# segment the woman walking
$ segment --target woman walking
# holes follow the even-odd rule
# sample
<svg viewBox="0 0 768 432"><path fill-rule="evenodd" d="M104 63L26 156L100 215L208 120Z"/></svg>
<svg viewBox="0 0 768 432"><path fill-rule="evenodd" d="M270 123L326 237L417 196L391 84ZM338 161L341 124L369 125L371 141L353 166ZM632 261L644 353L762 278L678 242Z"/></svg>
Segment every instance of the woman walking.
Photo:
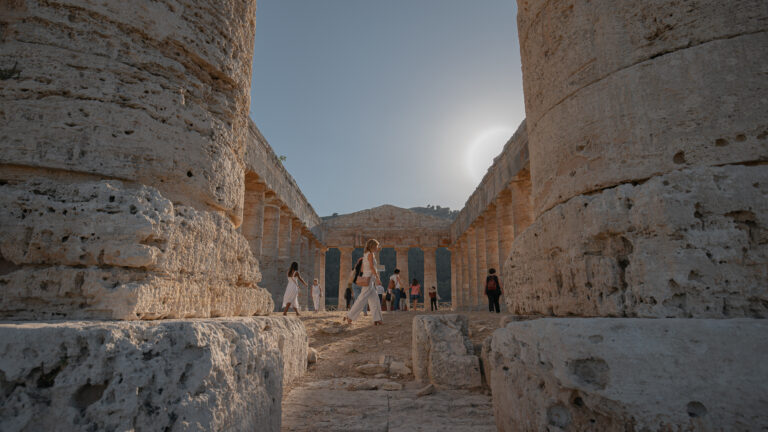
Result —
<svg viewBox="0 0 768 432"><path fill-rule="evenodd" d="M356 299L351 309L344 318L345 322L351 324L357 317L364 307L369 306L373 315L374 325L382 325L383 321L381 307L381 302L375 288L382 285L378 274L375 253L379 250L380 246L378 241L374 239L370 239L366 244L362 264L362 277L357 278L358 283L363 286L360 296Z"/></svg>
<svg viewBox="0 0 768 432"><path fill-rule="evenodd" d="M320 300L322 295L322 291L319 285L319 281L316 277L313 281L313 284L311 288L311 293L313 301L314 311L317 312L320 310Z"/></svg>
<svg viewBox="0 0 768 432"><path fill-rule="evenodd" d="M421 294L421 288L418 280L414 278L412 283L410 287L410 297L412 310L415 311L417 308L418 300Z"/></svg>
<svg viewBox="0 0 768 432"><path fill-rule="evenodd" d="M288 278L288 282L283 300L283 315L287 315L287 312L292 305L298 316L299 314L299 305L298 301L299 287L298 283L300 282L307 288L307 283L302 279L297 268L299 267L297 262L292 262L289 270L287 274Z"/></svg>

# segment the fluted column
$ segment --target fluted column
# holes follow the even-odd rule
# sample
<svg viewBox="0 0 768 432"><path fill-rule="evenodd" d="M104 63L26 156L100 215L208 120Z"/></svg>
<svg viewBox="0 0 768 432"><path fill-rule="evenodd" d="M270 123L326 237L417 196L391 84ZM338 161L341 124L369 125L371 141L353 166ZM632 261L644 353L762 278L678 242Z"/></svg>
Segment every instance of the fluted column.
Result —
<svg viewBox="0 0 768 432"><path fill-rule="evenodd" d="M428 293L430 288L433 286L437 287L436 260L436 253L437 247L422 247L424 259L424 282L423 286L425 310L427 310L429 299Z"/></svg>
<svg viewBox="0 0 768 432"><path fill-rule="evenodd" d="M499 269L499 242L497 228L496 208L495 204L490 204L485 213L486 253L486 264L488 268L494 268L498 273Z"/></svg>
<svg viewBox="0 0 768 432"><path fill-rule="evenodd" d="M352 269L352 253L355 248L349 247L339 247L340 252L339 283L338 310L344 310L344 293L347 286L349 273Z"/></svg>
<svg viewBox="0 0 768 432"><path fill-rule="evenodd" d="M320 301L321 305L321 310L324 311L325 309L326 288L325 277L325 256L327 248L321 245L319 245L315 250L315 258L314 262L315 272L315 276L318 280L321 288L322 288L322 293Z"/></svg>
<svg viewBox="0 0 768 432"><path fill-rule="evenodd" d="M469 300L469 286L470 282L469 259L469 252L467 236L466 234L461 238L459 243L460 253L459 257L461 270L460 271L461 276L458 297L459 306L462 310L466 310Z"/></svg>
<svg viewBox="0 0 768 432"><path fill-rule="evenodd" d="M307 236L306 232L302 230L301 247L301 265L306 273L305 279L308 285L306 289L307 295L307 304L311 303L311 294L310 290L314 276L315 278L314 258L314 254L310 247L310 240Z"/></svg>
<svg viewBox="0 0 768 432"><path fill-rule="evenodd" d="M291 262L292 228L292 215L285 207L281 207L280 212L278 246L278 259L276 271L276 280L277 284L284 287L287 282L287 278L286 274Z"/></svg>
<svg viewBox="0 0 768 432"><path fill-rule="evenodd" d="M302 225L300 220L292 217L291 220L291 228L290 247L288 264L294 261L299 264L300 273L306 278L307 270L304 266L302 260Z"/></svg>
<svg viewBox="0 0 768 432"><path fill-rule="evenodd" d="M263 232L264 228L264 216L265 196L266 186L262 183L258 183L254 175L250 174L246 176L246 183L243 216L243 223L241 226L242 234L248 241L252 254L261 262Z"/></svg>
<svg viewBox="0 0 768 432"><path fill-rule="evenodd" d="M507 189L499 194L496 200L496 209L497 231L499 242L499 269L500 279L503 280L503 270L506 259L510 252L512 244L515 238L513 210L511 203L511 192Z"/></svg>
<svg viewBox="0 0 768 432"><path fill-rule="evenodd" d="M477 245L476 230L474 227L470 227L467 231L468 266L469 275L467 287L467 296L466 309L474 309L474 306L478 303L476 286L478 278L477 273L478 268L477 263Z"/></svg>
<svg viewBox="0 0 768 432"><path fill-rule="evenodd" d="M396 257L396 266L400 271L400 277L402 286L406 291L406 302L410 311L410 294L409 290L410 282L408 266L408 255L409 247L395 247Z"/></svg>
<svg viewBox="0 0 768 432"><path fill-rule="evenodd" d="M260 268L262 275L262 279L261 286L267 289L271 294L277 309L280 305L280 296L282 292L277 281L279 248L279 239L280 211L278 206L272 205L265 205L264 210L264 227L262 245L262 255L260 263Z"/></svg>
<svg viewBox="0 0 768 432"><path fill-rule="evenodd" d="M485 218L481 216L476 222L477 226L476 232L477 246L477 256L476 260L477 264L477 280L474 288L476 292L477 301L474 305L475 309L482 304L485 297L484 292L484 283L488 268L486 260L487 255L486 250L486 245Z"/></svg>
<svg viewBox="0 0 768 432"><path fill-rule="evenodd" d="M459 269L457 263L457 250L455 246L449 249L451 255L450 259L451 273L451 309L456 312L457 308L456 299L458 279L459 279L458 273Z"/></svg>

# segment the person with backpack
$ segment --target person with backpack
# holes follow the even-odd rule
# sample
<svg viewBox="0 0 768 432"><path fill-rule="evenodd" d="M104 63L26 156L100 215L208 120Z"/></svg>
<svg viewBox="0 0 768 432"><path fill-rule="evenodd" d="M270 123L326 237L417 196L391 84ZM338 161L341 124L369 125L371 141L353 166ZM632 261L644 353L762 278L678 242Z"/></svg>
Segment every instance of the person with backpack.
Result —
<svg viewBox="0 0 768 432"><path fill-rule="evenodd" d="M417 279L414 278L412 283L410 287L411 310L415 311L416 310L421 293L421 287Z"/></svg>
<svg viewBox="0 0 768 432"><path fill-rule="evenodd" d="M365 307L367 303L371 310L373 315L374 325L382 325L383 321L381 307L381 302L376 292L377 288L382 285L378 272L377 264L375 254L379 249L380 245L378 241L374 239L370 239L366 244L361 266L362 276L356 276L357 283L363 286L360 296L356 299L351 309L344 318L346 323L351 324Z"/></svg>
<svg viewBox="0 0 768 432"><path fill-rule="evenodd" d="M489 304L489 311L493 312L495 308L496 313L500 313L499 299L502 294L501 286L495 269L491 268L489 270L489 274L486 279L485 294L487 295Z"/></svg>

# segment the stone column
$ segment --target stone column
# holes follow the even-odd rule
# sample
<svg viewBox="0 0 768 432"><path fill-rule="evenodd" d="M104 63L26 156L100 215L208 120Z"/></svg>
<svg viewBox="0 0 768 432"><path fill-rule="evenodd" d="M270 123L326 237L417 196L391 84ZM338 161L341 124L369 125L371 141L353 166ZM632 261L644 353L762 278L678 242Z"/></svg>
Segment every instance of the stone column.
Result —
<svg viewBox="0 0 768 432"><path fill-rule="evenodd" d="M290 246L289 245L288 264L294 261L298 263L300 272L305 280L308 269L304 268L302 260L302 225L299 219L291 217Z"/></svg>
<svg viewBox="0 0 768 432"><path fill-rule="evenodd" d="M483 215L476 220L476 247L477 251L476 255L477 273L477 278L475 287L477 299L473 306L476 310L483 304L485 299L484 286L488 268L486 260L487 254L486 249L485 221Z"/></svg>
<svg viewBox="0 0 768 432"><path fill-rule="evenodd" d="M400 271L400 277L402 286L406 292L406 303L410 311L410 293L409 291L410 281L408 265L408 252L410 247L400 247L394 247L396 254L396 266Z"/></svg>
<svg viewBox="0 0 768 432"><path fill-rule="evenodd" d="M496 200L496 212L497 230L499 250L499 268L498 268L500 280L503 280L503 270L513 242L515 238L514 221L513 208L511 205L511 194L509 190L505 188L498 196Z"/></svg>
<svg viewBox="0 0 768 432"><path fill-rule="evenodd" d="M469 289L471 274L469 268L469 256L468 237L466 233L460 240L459 246L460 254L460 266L461 268L460 273L461 275L458 298L459 306L462 310L466 310L469 303Z"/></svg>
<svg viewBox="0 0 768 432"><path fill-rule="evenodd" d="M517 176L516 180L510 183L509 187L509 191L511 199L511 204L514 214L514 236L517 237L533 222L533 206L531 192L532 187L530 175L528 170L525 170Z"/></svg>
<svg viewBox="0 0 768 432"><path fill-rule="evenodd" d="M339 287L338 304L338 310L344 310L344 293L347 286L349 273L352 269L352 253L355 249L352 247L339 247L340 253Z"/></svg>
<svg viewBox="0 0 768 432"><path fill-rule="evenodd" d="M292 213L285 207L280 208L278 255L277 265L275 271L275 280L279 288L280 298L276 303L282 303L282 297L287 281L287 272L292 261L291 255L292 249Z"/></svg>
<svg viewBox="0 0 768 432"><path fill-rule="evenodd" d="M305 279L307 282L308 287L306 289L308 306L312 302L311 291L312 282L315 277L314 257L315 255L311 247L311 242L306 232L302 230L303 233L301 243L301 252L302 268L304 268L306 273Z"/></svg>
<svg viewBox="0 0 768 432"><path fill-rule="evenodd" d="M477 243L476 230L473 225L466 231L467 239L467 248L468 252L467 259L467 265L469 277L467 283L466 310L473 310L478 301L476 288L478 279L477 248Z"/></svg>
<svg viewBox="0 0 768 432"><path fill-rule="evenodd" d="M433 286L437 287L436 260L436 253L437 247L422 247L424 259L424 282L423 286L424 292L424 298L425 310L428 310L429 306L429 298L428 293L430 288Z"/></svg>
<svg viewBox="0 0 768 432"><path fill-rule="evenodd" d="M278 206L274 205L265 205L264 210L263 238L262 245L262 257L260 267L263 279L260 285L269 291L277 308L280 307L282 291L278 284L277 280L279 249L279 238L280 210Z"/></svg>
<svg viewBox="0 0 768 432"><path fill-rule="evenodd" d="M497 224L496 209L495 204L490 204L485 213L485 219L486 257L486 263L488 268L493 268L499 273L499 244Z"/></svg>
<svg viewBox="0 0 768 432"><path fill-rule="evenodd" d="M258 178L253 175L249 174L246 178L245 194L243 216L243 223L241 226L242 235L248 240L253 255L259 260L261 260L264 219L265 194L266 186L262 183L258 183Z"/></svg>
<svg viewBox="0 0 768 432"><path fill-rule="evenodd" d="M457 306L456 302L457 296L457 289L459 276L458 274L459 270L459 266L457 262L457 250L456 246L449 248L451 255L450 261L451 269L451 309L456 312Z"/></svg>
<svg viewBox="0 0 768 432"><path fill-rule="evenodd" d="M315 274L318 279L322 292L320 303L321 303L321 311L325 311L325 299L327 294L326 289L327 287L325 281L325 254L327 249L323 245L317 244L315 251L315 257L314 262Z"/></svg>

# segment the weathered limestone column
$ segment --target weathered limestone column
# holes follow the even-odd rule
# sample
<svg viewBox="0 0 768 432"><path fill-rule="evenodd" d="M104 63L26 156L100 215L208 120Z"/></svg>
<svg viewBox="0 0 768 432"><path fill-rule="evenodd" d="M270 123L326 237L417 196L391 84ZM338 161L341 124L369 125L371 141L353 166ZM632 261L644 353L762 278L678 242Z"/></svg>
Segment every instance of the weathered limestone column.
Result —
<svg viewBox="0 0 768 432"><path fill-rule="evenodd" d="M516 313L549 315L555 317L512 324L494 334L489 354L497 428L621 430L628 425L638 430L658 428L661 423L674 430L762 429L768 427L765 407L751 402L765 397L765 386L753 386L768 379L766 362L752 363L757 339L764 339L768 306L768 242L768 185L768 127L764 56L754 55L768 45L768 10L763 0L733 2L660 0L653 5L628 0L555 2L519 0L518 24L523 70L535 221L516 237L505 270L505 302ZM703 381L699 377L734 372L721 380ZM655 394L653 401L639 395Z"/></svg>
<svg viewBox="0 0 768 432"><path fill-rule="evenodd" d="M449 248L451 255L450 261L451 269L451 310L455 311L459 309L457 309L457 286L458 286L460 277L459 276L460 267L458 263L458 251L456 247Z"/></svg>
<svg viewBox="0 0 768 432"><path fill-rule="evenodd" d="M288 265L294 261L298 263L301 274L306 279L306 274L308 273L308 269L304 268L302 260L302 224L300 220L294 217L291 217L290 240L290 250L288 254ZM288 269L287 265L285 270Z"/></svg>
<svg viewBox="0 0 768 432"><path fill-rule="evenodd" d="M488 268L486 260L486 234L484 225L485 223L485 216L479 216L475 223L476 227L475 231L476 235L476 254L477 276L476 283L473 289L475 290L476 300L473 305L474 309L478 309L483 303L485 298L484 289L485 278L486 278Z"/></svg>
<svg viewBox="0 0 768 432"><path fill-rule="evenodd" d="M277 307L278 300L282 294L282 287L278 286L277 275L279 251L279 245L280 211L279 206L268 204L264 206L264 232L262 244L262 249L261 266L263 277L262 284L270 293Z"/></svg>
<svg viewBox="0 0 768 432"><path fill-rule="evenodd" d="M518 236L532 223L534 218L533 211L533 204L531 194L532 190L530 174L528 170L524 170L517 176L516 180L511 182L508 189L511 197L511 208L514 215L514 237Z"/></svg>
<svg viewBox="0 0 768 432"><path fill-rule="evenodd" d="M508 188L498 194L496 201L496 211L497 229L499 249L499 267L500 278L502 278L504 265L511 249L512 244L515 238L514 219L514 209L511 204L511 193Z"/></svg>
<svg viewBox="0 0 768 432"><path fill-rule="evenodd" d="M460 270L460 276L458 289L457 302L459 310L466 310L468 303L469 295L468 297L469 276L468 251L466 235L459 239L459 257L458 255Z"/></svg>
<svg viewBox="0 0 768 432"><path fill-rule="evenodd" d="M339 247L340 253L339 287L338 302L338 310L344 310L344 293L346 289L348 281L348 276L352 268L352 253L355 249L352 247Z"/></svg>
<svg viewBox="0 0 768 432"><path fill-rule="evenodd" d="M315 274L318 279L320 285L322 289L322 293L320 302L321 304L321 310L324 311L325 309L325 299L327 295L326 290L327 288L325 280L325 260L327 248L322 245L318 245L315 250ZM343 298L343 291L342 296Z"/></svg>
<svg viewBox="0 0 768 432"><path fill-rule="evenodd" d="M264 184L258 182L258 178L251 174L246 177L243 217L243 223L241 226L243 236L247 239L254 257L260 260L261 255L264 220L264 216L265 194L266 188Z"/></svg>
<svg viewBox="0 0 768 432"><path fill-rule="evenodd" d="M477 242L477 231L473 225L466 231L467 241L467 251L468 249L467 262L468 272L469 276L467 286L467 300L466 305L468 310L474 310L476 305L478 304L477 289L478 279Z"/></svg>
<svg viewBox="0 0 768 432"><path fill-rule="evenodd" d="M499 238L497 223L496 205L492 203L486 210L484 220L485 218L486 258L486 264L488 268L494 268L498 273L499 271Z"/></svg>
<svg viewBox="0 0 768 432"><path fill-rule="evenodd" d="M277 265L274 270L275 274L276 292L278 295L275 302L278 307L282 304L282 297L284 293L287 282L287 272L292 260L291 254L292 252L292 245L293 233L292 229L293 221L293 216L289 209L281 205L280 210L278 248L278 256Z"/></svg>
<svg viewBox="0 0 768 432"><path fill-rule="evenodd" d="M406 303L410 311L410 293L409 289L410 283L410 279L408 265L408 252L411 247L398 247L394 247L396 254L396 266L400 271L400 277L402 286L406 292Z"/></svg>
<svg viewBox="0 0 768 432"><path fill-rule="evenodd" d="M315 275L314 258L315 254L310 245L310 240L307 236L307 232L302 229L301 250L301 258L302 262L301 266L305 269L307 276L304 277L307 282L307 286L306 290L308 310L309 310L312 303L311 288Z"/></svg>
<svg viewBox="0 0 768 432"><path fill-rule="evenodd" d="M436 247L429 246L427 247L422 247L424 259L424 280L423 286L425 310L428 310L429 306L429 299L428 292L431 286L437 287L436 258Z"/></svg>

